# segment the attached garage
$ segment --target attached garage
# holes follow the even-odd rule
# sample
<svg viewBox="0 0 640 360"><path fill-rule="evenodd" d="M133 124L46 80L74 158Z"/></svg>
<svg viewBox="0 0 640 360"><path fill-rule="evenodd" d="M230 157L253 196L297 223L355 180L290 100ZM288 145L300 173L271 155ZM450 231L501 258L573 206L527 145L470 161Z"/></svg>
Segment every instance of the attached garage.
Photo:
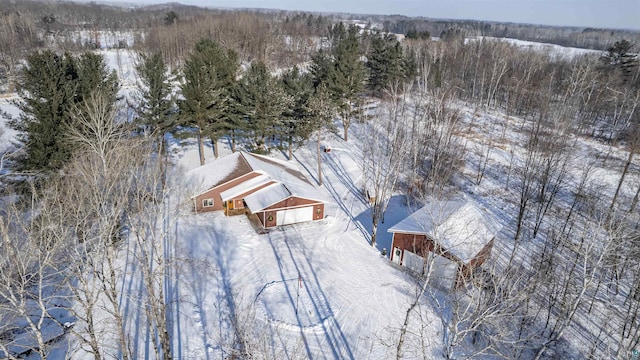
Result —
<svg viewBox="0 0 640 360"><path fill-rule="evenodd" d="M276 212L276 226L285 225L309 221L313 221L313 206L306 207L280 210Z"/></svg>
<svg viewBox="0 0 640 360"><path fill-rule="evenodd" d="M274 228L272 227L324 219L324 202L323 200L297 194L293 194L290 188L282 184L277 183L265 187L246 197L245 202L248 208L252 214L256 214L264 228Z"/></svg>

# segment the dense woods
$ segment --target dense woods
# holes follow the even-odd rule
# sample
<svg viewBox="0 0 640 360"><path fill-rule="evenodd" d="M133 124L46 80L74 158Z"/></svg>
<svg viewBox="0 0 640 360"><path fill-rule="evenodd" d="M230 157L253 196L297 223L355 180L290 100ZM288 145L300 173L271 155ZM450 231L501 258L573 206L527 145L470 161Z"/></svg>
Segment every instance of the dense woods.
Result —
<svg viewBox="0 0 640 360"><path fill-rule="evenodd" d="M174 5L128 8L91 4L0 1L0 85L3 93L13 94L21 115L10 121L19 142L1 154L0 173L0 358L34 354L47 359L64 336L73 338L73 351L97 358L136 359L137 344L126 332L127 316L122 304L122 279L136 272L140 282L136 300L144 310L143 328L151 339L153 357L167 359L174 357L171 313L179 300L169 296L180 268L175 257L175 217L166 203L186 195L166 181L169 159L167 138L196 139L200 165L219 154L219 140L262 154L279 148L291 160L296 149L314 141L318 160L317 183L322 184L321 138L337 132L347 144L357 123L362 144L362 181L370 203L370 245L374 246L391 197L399 194L412 206L465 191L508 203L504 235L509 245L472 277L470 287L443 295L428 285L435 263L428 263L415 288L401 328L392 330L392 345L385 343L396 358L433 357L421 335L407 330L412 322L426 325L427 312L436 312L443 333L438 354L448 359L485 355L497 358L548 358L570 356L562 348L589 349L590 358L628 358L640 345L639 183L637 153L640 148L640 35L637 31L563 28L481 22L369 17L363 22L340 21L343 15L284 12L216 10ZM229 358L269 358L275 354L245 327L254 313L240 309L223 323L233 329L234 337L220 345ZM136 96L123 95L117 73L108 70L104 56L92 50L110 47L136 52ZM564 56L477 35L514 38L603 50L594 54ZM126 247L136 247L129 264L122 264L121 253ZM599 153L584 151L586 141L598 144ZM23 347L15 345L25 332L31 336Z"/></svg>

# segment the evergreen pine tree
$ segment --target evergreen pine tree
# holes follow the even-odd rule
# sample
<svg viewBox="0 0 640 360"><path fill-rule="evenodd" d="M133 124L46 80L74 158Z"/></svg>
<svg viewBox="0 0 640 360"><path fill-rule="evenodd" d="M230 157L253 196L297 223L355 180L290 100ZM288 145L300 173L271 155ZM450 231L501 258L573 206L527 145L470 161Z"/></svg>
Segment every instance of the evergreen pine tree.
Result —
<svg viewBox="0 0 640 360"><path fill-rule="evenodd" d="M170 78L167 67L160 53L155 53L151 55L139 54L139 62L135 67L141 82L141 97L138 109L139 122L145 127L144 131L148 133L152 136L163 136L174 124L171 115L173 108L174 100L171 94L171 89Z"/></svg>
<svg viewBox="0 0 640 360"><path fill-rule="evenodd" d="M184 80L181 86L181 91L184 99L178 101L181 124L198 128L198 142L201 166L205 163L203 137L207 136L211 138L213 143L215 156L218 156L217 139L228 128L227 123L229 119L229 102L230 92L235 81L235 77L238 67L237 55L231 50L225 51L216 43L208 39L202 39L196 45L194 51L186 62L183 70Z"/></svg>
<svg viewBox="0 0 640 360"><path fill-rule="evenodd" d="M174 102L171 92L170 78L167 67L160 53L158 52L150 55L139 54L139 61L136 66L136 70L141 81L141 97L138 109L138 120L143 127L145 132L153 137L157 137L157 141L159 164L162 174L162 157L165 133L175 126L175 118L172 114Z"/></svg>
<svg viewBox="0 0 640 360"><path fill-rule="evenodd" d="M283 88L286 94L292 98L292 106L284 112L283 117L285 136L288 143L288 152L289 158L292 158L293 144L297 142L307 140L312 132L309 116L309 102L314 90L312 79L309 73L301 74L296 65L294 68L284 73L282 77Z"/></svg>
<svg viewBox="0 0 640 360"><path fill-rule="evenodd" d="M370 51L367 57L367 67L369 71L368 86L371 91L375 93L381 92L388 82L388 72L387 45L384 37L377 33L371 39Z"/></svg>
<svg viewBox="0 0 640 360"><path fill-rule="evenodd" d="M34 52L26 58L27 63L17 89L20 98L16 104L22 111L19 118L11 122L12 126L21 132L19 138L25 145L26 155L21 164L20 170L46 173L60 169L69 158L73 150L70 144L65 138L67 127L71 126L69 112L81 110L80 104L90 97L92 93L98 90L106 92L114 105L118 88L118 80L116 74L108 72L102 56L88 53L76 58L69 54L60 55L50 51Z"/></svg>
<svg viewBox="0 0 640 360"><path fill-rule="evenodd" d="M368 86L373 93L379 95L385 87L394 82L402 82L416 75L416 67L415 53L410 53L410 55L405 57L403 49L400 43L393 35L389 34L384 35L377 33L371 38L371 48L368 56L367 67L369 71Z"/></svg>
<svg viewBox="0 0 640 360"><path fill-rule="evenodd" d="M613 69L619 70L623 81L627 83L634 83L634 75L637 76L637 71L634 71L637 67L639 63L637 55L630 52L634 45L627 40L623 39L615 42L613 46L609 47L603 58Z"/></svg>
<svg viewBox="0 0 640 360"><path fill-rule="evenodd" d="M364 88L366 73L365 65L361 59L360 40L357 27L353 25L347 29L340 23L330 28L329 37L331 44L330 55L320 51L312 58L312 66L313 82L316 87L324 84L341 115L345 141L348 141L348 130L354 113L358 110L357 101Z"/></svg>
<svg viewBox="0 0 640 360"><path fill-rule="evenodd" d="M118 79L115 71L109 71L103 56L90 52L85 52L75 59L75 64L77 71L76 103L81 103L90 97L93 92L99 91L110 100L110 103L115 104L119 87Z"/></svg>
<svg viewBox="0 0 640 360"><path fill-rule="evenodd" d="M267 139L275 135L281 131L283 124L281 120L283 114L287 108L291 106L292 100L284 91L280 82L269 73L265 64L261 62L255 62L251 67L241 82L241 91L243 94L243 104L245 111L245 116L248 123L248 128L254 140L254 144L259 151L264 151Z"/></svg>
<svg viewBox="0 0 640 360"><path fill-rule="evenodd" d="M245 134L248 130L248 125L246 105L247 104L246 95L243 86L241 82L237 82L229 89L229 99L227 115L226 131L231 139L231 148L232 152L236 151L237 138Z"/></svg>
<svg viewBox="0 0 640 360"><path fill-rule="evenodd" d="M360 44L358 34L358 27L351 25L344 36L333 48L333 53L335 64L335 69L333 76L328 85L328 89L337 105L342 118L344 134L344 140L348 142L348 130L351 123L352 116L358 111L357 100L364 88L366 73L366 69L364 64L361 60Z"/></svg>
<svg viewBox="0 0 640 360"><path fill-rule="evenodd" d="M75 86L69 79L76 76L72 58L67 55L58 55L50 51L32 53L27 58L27 65L19 82L17 90L20 98L16 103L22 112L19 118L12 122L13 127L21 132L17 137L25 144L26 158L20 162L21 166L20 170L49 172L61 168L72 153L63 140L68 107L74 102Z"/></svg>
<svg viewBox="0 0 640 360"><path fill-rule="evenodd" d="M335 65L333 60L331 56L326 52L322 48L312 55L311 59L312 61L311 65L310 72L312 76L313 82L314 87L318 87L321 84L325 84L325 86L328 86L329 82L335 77L333 73Z"/></svg>

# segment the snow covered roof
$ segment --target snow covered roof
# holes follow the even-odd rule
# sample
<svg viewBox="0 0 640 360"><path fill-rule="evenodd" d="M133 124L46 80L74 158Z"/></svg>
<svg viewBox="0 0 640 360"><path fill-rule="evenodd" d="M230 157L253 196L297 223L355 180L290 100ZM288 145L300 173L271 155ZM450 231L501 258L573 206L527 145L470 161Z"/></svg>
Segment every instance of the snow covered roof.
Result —
<svg viewBox="0 0 640 360"><path fill-rule="evenodd" d="M286 187L286 186L281 183L275 183L249 195L244 199L247 206L252 213L262 210L291 196L291 194Z"/></svg>
<svg viewBox="0 0 640 360"><path fill-rule="evenodd" d="M260 171L268 175L275 180L278 181L289 184L293 184L302 183L314 187L304 175L293 163L286 161L273 158L267 156L250 153L243 153L244 158L253 170Z"/></svg>
<svg viewBox="0 0 640 360"><path fill-rule="evenodd" d="M243 182L238 185L220 193L221 197L223 201L227 201L232 199L247 192L257 188L266 184L273 181L269 176L263 174L256 177Z"/></svg>
<svg viewBox="0 0 640 360"><path fill-rule="evenodd" d="M225 183L247 173L253 171L240 152L237 152L214 160L204 165L189 171L185 173L186 178L192 183L195 188L195 194L199 194L218 185Z"/></svg>
<svg viewBox="0 0 640 360"><path fill-rule="evenodd" d="M405 233L426 235L449 253L457 257L465 264L472 260L482 249L497 234L501 227L491 219L486 216L485 211L480 209L467 199L444 201L435 200L427 202L428 204L389 229L388 232L395 233Z"/></svg>
<svg viewBox="0 0 640 360"><path fill-rule="evenodd" d="M247 205L252 212L258 211L292 196L326 202L325 196L313 185L295 165L289 162L257 154L242 152L237 152L213 161L186 173L187 177L196 185L196 194L199 194L211 188L225 183L238 177L251 172L256 172L261 174L260 176L250 179L221 193L224 202L236 196L273 181L277 183L266 187L246 197Z"/></svg>

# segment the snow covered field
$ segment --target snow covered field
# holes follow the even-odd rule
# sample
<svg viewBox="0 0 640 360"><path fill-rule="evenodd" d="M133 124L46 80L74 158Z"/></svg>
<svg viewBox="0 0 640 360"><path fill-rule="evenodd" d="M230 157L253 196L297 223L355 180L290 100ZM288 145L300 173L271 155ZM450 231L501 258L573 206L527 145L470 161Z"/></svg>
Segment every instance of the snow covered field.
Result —
<svg viewBox="0 0 640 360"><path fill-rule="evenodd" d="M479 41L483 39L491 41L503 41L524 48L547 53L553 58L568 59L574 58L574 57L587 54L602 54L602 51L587 49L570 47L566 47L559 45L508 38L502 38L475 36L477 37L469 37L465 39L465 42L474 41Z"/></svg>

